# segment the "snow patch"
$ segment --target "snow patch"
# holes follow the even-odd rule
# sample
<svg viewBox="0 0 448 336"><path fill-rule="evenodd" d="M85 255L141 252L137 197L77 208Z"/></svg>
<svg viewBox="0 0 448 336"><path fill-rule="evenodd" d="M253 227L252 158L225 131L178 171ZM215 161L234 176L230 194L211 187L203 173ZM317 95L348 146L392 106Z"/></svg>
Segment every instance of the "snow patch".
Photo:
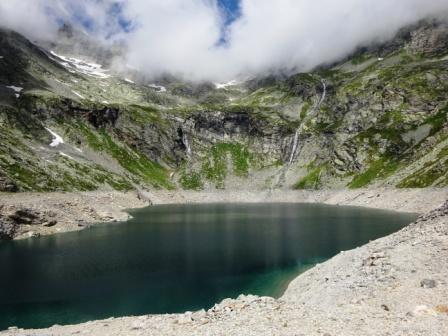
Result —
<svg viewBox="0 0 448 336"><path fill-rule="evenodd" d="M160 86L155 84L152 84L148 85L148 86L157 90L161 93L162 92L166 92L167 90L164 86Z"/></svg>
<svg viewBox="0 0 448 336"><path fill-rule="evenodd" d="M12 86L5 86L8 88L16 92L16 93L20 93L23 89L22 87L19 87L11 85Z"/></svg>
<svg viewBox="0 0 448 336"><path fill-rule="evenodd" d="M82 95L73 90L72 91L73 93L82 99L85 99Z"/></svg>
<svg viewBox="0 0 448 336"><path fill-rule="evenodd" d="M53 59L58 62L65 67L72 73L78 72L90 76L100 78L109 78L112 77L104 72L109 71L102 68L102 65L94 63L90 63L73 57L68 57L56 54L54 51L49 52L58 59ZM58 60L63 60L61 61Z"/></svg>
<svg viewBox="0 0 448 336"><path fill-rule="evenodd" d="M54 137L52 141L49 145L51 147L57 147L59 145L64 143L64 141L61 136L60 136L56 133L50 129L48 128L44 128Z"/></svg>
<svg viewBox="0 0 448 336"><path fill-rule="evenodd" d="M214 83L217 89L224 89L230 86L234 86L239 84L240 83L236 80L231 80L231 81L224 83Z"/></svg>
<svg viewBox="0 0 448 336"><path fill-rule="evenodd" d="M62 152L59 152L60 155L70 159L75 160L74 158L69 155Z"/></svg>
<svg viewBox="0 0 448 336"><path fill-rule="evenodd" d="M13 90L15 93L15 97L18 98L20 97L20 92L24 89L21 87L19 87L11 85L12 86L6 86L6 88Z"/></svg>
<svg viewBox="0 0 448 336"><path fill-rule="evenodd" d="M129 83L134 84L135 84L135 82L127 78L124 79L124 80Z"/></svg>
<svg viewBox="0 0 448 336"><path fill-rule="evenodd" d="M4 57L5 56L0 56L0 59L3 59Z"/></svg>

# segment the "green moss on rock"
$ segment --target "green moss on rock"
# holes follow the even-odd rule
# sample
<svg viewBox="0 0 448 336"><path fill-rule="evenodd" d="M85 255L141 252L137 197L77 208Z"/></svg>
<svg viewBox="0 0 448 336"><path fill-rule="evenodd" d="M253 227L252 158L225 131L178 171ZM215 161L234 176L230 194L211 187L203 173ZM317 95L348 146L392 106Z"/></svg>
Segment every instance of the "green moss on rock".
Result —
<svg viewBox="0 0 448 336"><path fill-rule="evenodd" d="M396 161L393 159L383 158L378 159L378 160L371 162L367 170L355 176L352 181L348 186L353 189L365 187L377 179L383 179L391 175L398 170L401 165L400 162Z"/></svg>
<svg viewBox="0 0 448 336"><path fill-rule="evenodd" d="M304 177L298 182L295 184L294 188L297 189L303 189L307 190L314 189L318 189L320 186L321 177L324 172L326 168L326 166L320 166L318 167L313 169Z"/></svg>
<svg viewBox="0 0 448 336"><path fill-rule="evenodd" d="M181 177L180 179L180 183L183 189L186 190L194 190L198 191L203 189L203 184L201 174L196 172L184 172Z"/></svg>

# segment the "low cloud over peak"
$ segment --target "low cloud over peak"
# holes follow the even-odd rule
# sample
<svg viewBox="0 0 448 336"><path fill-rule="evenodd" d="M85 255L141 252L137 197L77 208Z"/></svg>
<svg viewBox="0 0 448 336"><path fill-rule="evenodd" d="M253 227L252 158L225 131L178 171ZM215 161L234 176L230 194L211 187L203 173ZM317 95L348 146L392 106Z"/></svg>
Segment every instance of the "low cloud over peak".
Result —
<svg viewBox="0 0 448 336"><path fill-rule="evenodd" d="M238 6L233 3L232 8L238 7L238 13L229 21L229 10L224 10L222 2L227 0L126 0L119 1L104 0L8 0L0 3L0 23L12 29L17 30L32 38L49 38L63 21L87 30L91 35L103 40L112 39L124 40L128 49L126 63L148 75L153 76L169 73L191 79L225 80L241 76L248 76L275 72L306 71L324 63L333 62L346 56L360 46L389 39L401 28L424 18L448 12L448 0L279 0L241 0Z"/></svg>

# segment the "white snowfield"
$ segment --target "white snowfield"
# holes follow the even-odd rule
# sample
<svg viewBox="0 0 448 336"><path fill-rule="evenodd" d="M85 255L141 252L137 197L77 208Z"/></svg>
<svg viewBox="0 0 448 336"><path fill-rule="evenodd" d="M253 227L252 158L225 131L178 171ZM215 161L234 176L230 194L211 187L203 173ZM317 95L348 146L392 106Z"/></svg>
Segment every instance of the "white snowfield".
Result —
<svg viewBox="0 0 448 336"><path fill-rule="evenodd" d="M230 86L234 86L239 84L240 83L236 80L231 80L231 81L224 83L214 83L217 89L224 89Z"/></svg>
<svg viewBox="0 0 448 336"><path fill-rule="evenodd" d="M11 85L12 86L5 86L10 89L11 89L17 93L19 93L24 89L21 87L19 87Z"/></svg>
<svg viewBox="0 0 448 336"><path fill-rule="evenodd" d="M150 87L158 90L158 92L166 92L167 90L164 86L160 86L155 84L149 84L151 85L147 85Z"/></svg>
<svg viewBox="0 0 448 336"><path fill-rule="evenodd" d="M16 98L19 98L20 96L20 94L23 89L22 87L19 87L11 85L12 86L6 86L6 88L13 90L15 93Z"/></svg>
<svg viewBox="0 0 448 336"><path fill-rule="evenodd" d="M52 141L49 145L51 147L55 147L59 146L59 145L64 143L64 141L61 136L60 136L56 133L50 129L45 127L46 130L54 137Z"/></svg>
<svg viewBox="0 0 448 336"><path fill-rule="evenodd" d="M72 91L73 93L82 99L84 99L86 98L77 92L73 90Z"/></svg>
<svg viewBox="0 0 448 336"><path fill-rule="evenodd" d="M75 159L71 156L63 152L59 152L60 155L67 158L74 160Z"/></svg>
<svg viewBox="0 0 448 336"><path fill-rule="evenodd" d="M71 72L73 73L77 72L88 76L100 78L109 78L112 76L106 73L108 70L103 69L101 64L91 63L72 57L68 57L61 55L56 54L54 51L49 52L58 59L53 59L58 62L65 67Z"/></svg>

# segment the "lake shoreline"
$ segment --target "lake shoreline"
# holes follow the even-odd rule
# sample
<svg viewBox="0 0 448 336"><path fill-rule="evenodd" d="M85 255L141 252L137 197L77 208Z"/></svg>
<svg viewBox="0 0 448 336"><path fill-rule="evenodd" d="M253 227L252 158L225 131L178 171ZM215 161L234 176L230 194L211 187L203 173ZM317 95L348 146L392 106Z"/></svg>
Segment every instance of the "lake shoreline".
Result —
<svg viewBox="0 0 448 336"><path fill-rule="evenodd" d="M38 335L45 334L62 335L85 334L94 335L307 335L326 336L345 335L349 336L386 334L395 335L418 335L445 336L448 332L448 250L448 214L447 189L397 190L378 189L350 191L288 192L280 197L276 192L267 197L265 201L302 202L313 202L344 205L367 206L389 210L424 213L418 220L398 232L371 242L354 250L342 251L330 260L316 266L294 279L280 299L243 295L236 299L226 299L207 311L189 312L183 314L153 315L113 318L66 326L55 326L40 330L25 330L14 328L1 332L1 335ZM247 192L223 193L184 194L160 193L147 195L154 204L163 204L190 203L227 201L238 202L239 197L247 197ZM262 202L262 193L253 193L253 202ZM128 200L138 197L129 195Z"/></svg>
<svg viewBox="0 0 448 336"><path fill-rule="evenodd" d="M172 204L211 203L317 203L347 206L356 206L422 214L435 208L448 198L448 188L429 188L427 189L378 189L295 191L206 191L202 192L180 191L111 192L96 191L92 192L86 192L22 193L0 193L0 218L17 217L18 223L6 223L11 226L11 236L15 239L23 239L66 232L76 231L88 228L97 223L125 221L131 217L126 211L151 205ZM20 216L15 215L19 210Z"/></svg>

